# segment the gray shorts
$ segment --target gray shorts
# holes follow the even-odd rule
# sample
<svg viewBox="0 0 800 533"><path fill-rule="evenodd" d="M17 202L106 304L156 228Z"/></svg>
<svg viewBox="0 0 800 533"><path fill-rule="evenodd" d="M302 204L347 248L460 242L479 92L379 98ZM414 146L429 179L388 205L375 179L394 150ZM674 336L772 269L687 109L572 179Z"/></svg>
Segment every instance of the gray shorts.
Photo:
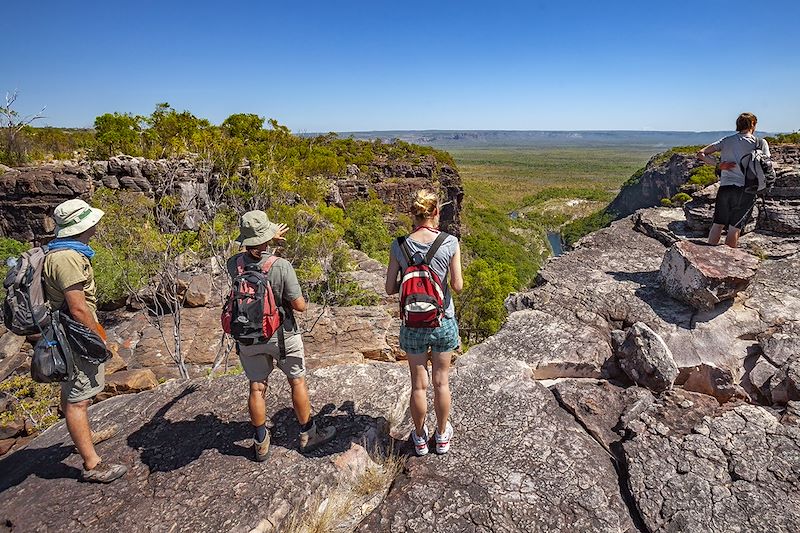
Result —
<svg viewBox="0 0 800 533"><path fill-rule="evenodd" d="M255 382L265 381L273 370L276 363L288 378L292 379L304 377L306 371L305 367L304 350L302 335L297 334L285 337L286 358L281 361L279 351L277 336L265 344L258 344L247 346L239 344L239 358L245 373L249 380Z"/></svg>
<svg viewBox="0 0 800 533"><path fill-rule="evenodd" d="M103 390L105 386L105 364L96 365L76 355L75 362L76 380L61 382L61 400L70 403L76 403L91 399Z"/></svg>

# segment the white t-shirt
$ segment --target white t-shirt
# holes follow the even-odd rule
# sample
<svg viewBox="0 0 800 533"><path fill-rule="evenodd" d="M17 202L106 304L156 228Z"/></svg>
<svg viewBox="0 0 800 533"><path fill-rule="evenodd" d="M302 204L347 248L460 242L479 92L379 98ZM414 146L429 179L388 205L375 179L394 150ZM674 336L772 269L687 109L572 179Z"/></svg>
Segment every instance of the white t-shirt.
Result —
<svg viewBox="0 0 800 533"><path fill-rule="evenodd" d="M717 151L721 151L720 160L723 162L732 162L736 163L736 167L731 170L722 170L720 180L720 186L732 185L744 187L745 183L745 178L739 163L743 157L753 151L756 147L756 137L752 134L744 134L738 133L723 138L711 145ZM760 143L759 146L766 156L770 156L769 147L765 139L759 139Z"/></svg>

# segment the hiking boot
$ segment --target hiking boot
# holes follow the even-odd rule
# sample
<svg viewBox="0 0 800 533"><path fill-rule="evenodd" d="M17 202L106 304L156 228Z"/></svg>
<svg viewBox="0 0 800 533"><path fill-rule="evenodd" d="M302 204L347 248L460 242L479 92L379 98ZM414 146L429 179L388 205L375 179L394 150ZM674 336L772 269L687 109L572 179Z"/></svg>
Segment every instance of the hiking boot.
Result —
<svg viewBox="0 0 800 533"><path fill-rule="evenodd" d="M119 424L113 424L105 428L96 432L94 431L91 432L91 440L94 445L98 444L104 441L109 439L117 434L119 429Z"/></svg>
<svg viewBox="0 0 800 533"><path fill-rule="evenodd" d="M80 478L82 482L105 483L109 483L123 476L128 470L126 466L117 464L100 462L93 469L89 470L83 469Z"/></svg>
<svg viewBox="0 0 800 533"><path fill-rule="evenodd" d="M435 433L436 451L437 454L444 454L448 452L450 447L450 441L453 435L453 429L450 423L447 421L446 428L444 434L439 434L438 427Z"/></svg>
<svg viewBox="0 0 800 533"><path fill-rule="evenodd" d="M424 456L429 453L428 440L427 430L423 426L423 434L421 437L417 435L416 429L413 429L410 435L412 443L414 447L415 452L417 456Z"/></svg>
<svg viewBox="0 0 800 533"><path fill-rule="evenodd" d="M331 441L334 437L336 433L335 427L329 427L318 430L315 421L307 432L300 432L300 452L309 452Z"/></svg>
<svg viewBox="0 0 800 533"><path fill-rule="evenodd" d="M262 462L267 460L269 451L270 440L270 436L269 432L267 432L263 441L258 443L254 437L253 442L253 446L255 454L255 460L258 462Z"/></svg>

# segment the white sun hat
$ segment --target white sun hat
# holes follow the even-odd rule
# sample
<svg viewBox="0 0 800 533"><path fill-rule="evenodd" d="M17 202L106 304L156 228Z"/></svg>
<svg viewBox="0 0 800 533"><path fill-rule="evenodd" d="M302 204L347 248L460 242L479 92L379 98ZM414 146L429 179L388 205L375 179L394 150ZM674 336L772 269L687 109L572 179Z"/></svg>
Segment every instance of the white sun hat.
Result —
<svg viewBox="0 0 800 533"><path fill-rule="evenodd" d="M68 237L78 235L97 224L104 214L104 211L92 207L84 201L80 199L71 199L60 204L55 208L54 215L54 219L57 226L56 231L56 238Z"/></svg>

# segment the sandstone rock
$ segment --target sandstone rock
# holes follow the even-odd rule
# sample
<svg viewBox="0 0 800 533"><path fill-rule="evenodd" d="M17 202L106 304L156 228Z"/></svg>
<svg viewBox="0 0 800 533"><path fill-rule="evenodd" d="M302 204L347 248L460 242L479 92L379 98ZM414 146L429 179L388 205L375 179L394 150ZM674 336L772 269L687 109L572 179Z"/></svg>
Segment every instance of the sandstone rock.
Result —
<svg viewBox="0 0 800 533"><path fill-rule="evenodd" d="M20 413L13 418L0 424L0 439L9 439L24 435L26 427L24 415Z"/></svg>
<svg viewBox="0 0 800 533"><path fill-rule="evenodd" d="M7 439L0 439L0 456L5 455L14 445L18 440L14 438L9 438Z"/></svg>
<svg viewBox="0 0 800 533"><path fill-rule="evenodd" d="M733 298L738 292L746 287L758 267L758 259L748 253L725 246L713 246L699 245L683 240L671 247L665 255L660 269L659 278L665 289L670 295L689 304L698 309L712 309L721 301Z"/></svg>
<svg viewBox="0 0 800 533"><path fill-rule="evenodd" d="M781 424L775 416L762 407L743 405L721 413L710 412L687 429L686 410L666 407L660 411L653 409L631 424L636 427L635 435L623 445L630 478L629 484L644 522L650 531L702 531L717 532L740 531L767 532L777 531L788 532L800 529L800 427Z"/></svg>
<svg viewBox="0 0 800 533"><path fill-rule="evenodd" d="M214 299L215 301L213 282L210 275L204 273L200 273L192 276L185 293L183 302L185 307L201 307L209 305Z"/></svg>
<svg viewBox="0 0 800 533"><path fill-rule="evenodd" d="M635 531L629 513L620 495L613 463L604 450L557 403L550 392L531 378L529 367L520 361L490 361L468 354L457 362L451 386L455 403L453 411L454 439L450 453L438 458L410 458L406 472L393 485L385 499L360 526L358 532L466 531ZM491 446L486 445L491 434Z"/></svg>
<svg viewBox="0 0 800 533"><path fill-rule="evenodd" d="M105 389L98 395L97 400L103 400L121 394L136 393L152 389L158 386L158 381L154 373L149 369L131 369L116 372L107 376Z"/></svg>
<svg viewBox="0 0 800 533"><path fill-rule="evenodd" d="M658 393L670 389L678 375L678 369L671 352L662 338L645 324L637 321L629 330L626 339L617 354L617 360L621 369L636 383Z"/></svg>
<svg viewBox="0 0 800 533"><path fill-rule="evenodd" d="M123 357L119 353L119 344L110 341L107 346L112 355L112 356L109 360L105 362L105 371L106 375L114 373L118 371L127 369L127 363Z"/></svg>
<svg viewBox="0 0 800 533"><path fill-rule="evenodd" d="M397 344L390 344L389 339L392 332L400 327L383 306L364 306L323 308L317 305L309 305L308 309L302 316L298 316L299 325L305 332L303 338L307 359L322 359L339 354L361 353L365 358L382 361L395 361L399 348Z"/></svg>
<svg viewBox="0 0 800 533"><path fill-rule="evenodd" d="M15 356L21 351L23 346L25 343L25 337L17 335L9 331L0 336L0 360Z"/></svg>
<svg viewBox="0 0 800 533"><path fill-rule="evenodd" d="M670 198L678 192L680 187L687 181L690 171L703 164L696 157L673 153L668 160L663 161L660 154L655 156L649 161L642 174L636 179L625 184L619 194L608 207L609 212L616 213L618 217L627 217L639 209L657 206L662 198Z"/></svg>
<svg viewBox="0 0 800 533"><path fill-rule="evenodd" d="M27 446L0 462L0 493L0 519L5 526L23 531L47 529L55 526L65 530L130 530L133 523L136 530L258 531L287 531L293 518L298 521L335 495L353 497L355 508L368 513L374 504L351 488L369 466L375 466L366 453L377 453L388 444L389 419L401 417L407 405L408 379L405 370L395 365L368 365L332 367L308 373L309 393L320 423L337 427L337 438L319 450L303 457L297 450L298 427L284 377L275 375L266 402L272 427L272 445L267 463L252 461L251 428L246 412L247 382L243 375L197 380L192 388L186 383L168 383L146 393L114 397L90 407L91 422L95 428L118 422L121 432L98 446L105 460L124 463L130 468L124 480L102 488L75 482L80 465L62 421Z"/></svg>

